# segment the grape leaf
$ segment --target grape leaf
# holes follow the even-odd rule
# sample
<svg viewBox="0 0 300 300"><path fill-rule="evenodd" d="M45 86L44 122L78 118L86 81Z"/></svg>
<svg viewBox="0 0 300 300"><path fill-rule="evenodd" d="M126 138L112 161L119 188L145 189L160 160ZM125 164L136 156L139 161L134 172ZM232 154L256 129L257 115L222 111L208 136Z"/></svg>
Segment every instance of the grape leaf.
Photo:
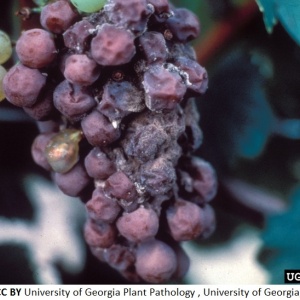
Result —
<svg viewBox="0 0 300 300"><path fill-rule="evenodd" d="M285 29L292 38L299 44L300 44L300 1L298 0L277 0L278 2L278 6L277 10L278 18Z"/></svg>
<svg viewBox="0 0 300 300"><path fill-rule="evenodd" d="M280 214L270 216L267 220L265 229L262 238L264 245L261 252L261 257L266 256L262 259L262 262L271 275L271 283L276 284L284 283L284 269L300 269L300 245L299 241L300 231L300 185L298 185L290 196L290 206L288 210Z"/></svg>
<svg viewBox="0 0 300 300"><path fill-rule="evenodd" d="M272 33L273 28L278 19L282 25L290 36L300 45L300 1L298 0L256 0L260 10L263 12L263 17L266 28L268 33Z"/></svg>
<svg viewBox="0 0 300 300"><path fill-rule="evenodd" d="M261 12L263 12L263 17L266 28L268 32L268 33L272 33L273 28L277 21L275 9L275 1L273 0L256 0L257 3Z"/></svg>

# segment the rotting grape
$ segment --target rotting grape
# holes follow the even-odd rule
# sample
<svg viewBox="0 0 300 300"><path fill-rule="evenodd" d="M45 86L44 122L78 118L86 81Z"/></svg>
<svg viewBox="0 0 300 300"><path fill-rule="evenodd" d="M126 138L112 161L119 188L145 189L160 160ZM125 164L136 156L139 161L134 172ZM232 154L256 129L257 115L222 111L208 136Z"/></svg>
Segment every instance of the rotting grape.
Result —
<svg viewBox="0 0 300 300"><path fill-rule="evenodd" d="M22 107L27 114L36 120L40 133L33 142L32 149L33 160L44 169L52 173L52 178L60 190L67 195L80 198L84 202L87 217L84 229L84 237L93 255L116 270L129 281L136 282L163 283L172 280L180 280L188 271L190 260L180 245L181 241L206 238L211 235L217 224L214 211L210 203L217 191L217 179L212 165L193 154L201 145L203 137L199 124L200 117L195 104L208 87L207 71L197 62L195 52L188 42L196 37L200 31L199 22L193 13L183 8L176 8L166 0L56 0L48 2L42 9L40 20L43 29L31 29L23 33L17 42L17 52L20 62L11 68L3 78L3 89L6 97L12 104Z"/></svg>

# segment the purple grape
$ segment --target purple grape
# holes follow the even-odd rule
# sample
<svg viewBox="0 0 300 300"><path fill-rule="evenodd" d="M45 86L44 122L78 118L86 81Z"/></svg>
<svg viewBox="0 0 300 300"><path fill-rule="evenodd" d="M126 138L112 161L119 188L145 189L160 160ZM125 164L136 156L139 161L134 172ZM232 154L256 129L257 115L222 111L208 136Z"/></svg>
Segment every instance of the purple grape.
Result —
<svg viewBox="0 0 300 300"><path fill-rule="evenodd" d="M148 31L150 32L145 32L139 39L140 44L147 61L148 64L157 63L161 64L165 62L167 58L167 48L166 43L164 37L161 33Z"/></svg>
<svg viewBox="0 0 300 300"><path fill-rule="evenodd" d="M65 80L59 84L54 91L53 98L54 104L57 109L65 116L70 120L74 122L80 121L88 112L92 110L97 104L95 100L91 95L88 89L84 87L78 85L72 84L66 80Z"/></svg>
<svg viewBox="0 0 300 300"><path fill-rule="evenodd" d="M104 192L102 187L99 187L94 190L92 197L86 204L86 207L89 217L95 221L99 223L105 222L108 223L113 223L114 221L117 217L121 210L121 208L115 200L107 197Z"/></svg>
<svg viewBox="0 0 300 300"><path fill-rule="evenodd" d="M26 113L32 118L38 121L42 121L49 120L55 115L55 108L53 102L53 90L47 87L46 91L39 96L35 104L34 104L30 107L25 107L23 108Z"/></svg>
<svg viewBox="0 0 300 300"><path fill-rule="evenodd" d="M158 240L152 240L140 244L137 249L136 256L136 261L135 263L136 271L141 278L150 283L161 283L165 282L171 278L177 268L177 263L176 256L172 248L163 242Z"/></svg>
<svg viewBox="0 0 300 300"><path fill-rule="evenodd" d="M31 152L33 159L35 163L43 168L48 171L51 171L52 169L47 159L45 154L45 150L48 144L51 139L55 134L54 132L50 132L46 133L40 133L34 140L32 144Z"/></svg>
<svg viewBox="0 0 300 300"><path fill-rule="evenodd" d="M152 4L154 6L155 10L156 13L160 15L164 13L167 14L171 13L170 12L169 0L148 0L148 2Z"/></svg>
<svg viewBox="0 0 300 300"><path fill-rule="evenodd" d="M88 220L85 225L84 228L84 236L87 243L89 245L93 247L108 248L114 244L116 237L116 232L115 228L111 225L106 223L97 223L91 220Z"/></svg>
<svg viewBox="0 0 300 300"><path fill-rule="evenodd" d="M171 235L176 241L183 241L192 240L200 236L204 229L205 220L204 219L204 212L199 206L194 203L180 199L177 199L174 204L167 209L167 220L169 227Z"/></svg>
<svg viewBox="0 0 300 300"><path fill-rule="evenodd" d="M81 54L86 50L89 48L89 39L92 38L91 32L96 29L95 28L89 21L84 19L84 20L77 22L72 26L67 29L63 34L63 38L65 46L74 51L77 53Z"/></svg>
<svg viewBox="0 0 300 300"><path fill-rule="evenodd" d="M134 37L131 33L124 29L108 24L104 24L98 31L97 35L92 39L91 44L91 54L94 60L99 64L105 66L112 66L121 65L127 63L132 59L136 52L134 41Z"/></svg>
<svg viewBox="0 0 300 300"><path fill-rule="evenodd" d="M33 68L41 68L46 66L53 62L56 57L57 52L53 36L48 32L42 29L37 28L23 31L21 36L18 40L16 44L16 52L22 64L28 67Z"/></svg>
<svg viewBox="0 0 300 300"><path fill-rule="evenodd" d="M40 16L40 21L42 26L46 29L53 33L58 34L63 32L71 26L78 18L78 14L68 1L64 0L59 0L54 2L51 2L43 7Z"/></svg>
<svg viewBox="0 0 300 300"><path fill-rule="evenodd" d="M129 248L125 246L117 244L113 244L110 248L106 249L104 253L104 259L110 266L119 271L125 271L132 267L134 264L135 260L135 256L132 250Z"/></svg>
<svg viewBox="0 0 300 300"><path fill-rule="evenodd" d="M149 239L154 238L158 231L159 227L159 219L155 211L141 206L137 209L132 212L128 213L124 213L117 221L116 225L118 230L120 234L130 241L135 242L142 242Z"/></svg>
<svg viewBox="0 0 300 300"><path fill-rule="evenodd" d="M104 88L102 99L97 108L100 112L106 116L111 120L119 120L133 112L139 112L143 110L145 106L144 101L143 93L139 90L131 83L127 81L116 82L112 81L107 83Z"/></svg>
<svg viewBox="0 0 300 300"><path fill-rule="evenodd" d="M98 78L100 74L100 71L96 62L88 57L87 55L83 54L74 54L69 56L68 56L65 62L64 76L69 82L83 86L88 86L95 82Z"/></svg>
<svg viewBox="0 0 300 300"><path fill-rule="evenodd" d="M108 178L111 175L116 172L116 168L113 162L108 158L106 154L99 149L100 148L94 147L89 153L86 157L85 160L85 167L88 174L91 177L98 180L104 180Z"/></svg>
<svg viewBox="0 0 300 300"><path fill-rule="evenodd" d="M121 199L127 201L125 202L130 202L134 201L137 197L137 192L135 186L125 173L118 171L110 176L105 182L104 190L106 194L112 197L114 197L121 200Z"/></svg>
<svg viewBox="0 0 300 300"><path fill-rule="evenodd" d="M22 107L29 107L35 104L40 93L42 89L46 83L46 77L38 70L29 68L21 64L17 64L8 71L5 76L3 80L3 86L4 92L8 101L17 106Z"/></svg>
<svg viewBox="0 0 300 300"><path fill-rule="evenodd" d="M123 27L137 34L142 32L145 30L149 15L152 13L147 6L146 0L108 0L104 8L107 15L110 21L114 24L119 27Z"/></svg>
<svg viewBox="0 0 300 300"><path fill-rule="evenodd" d="M54 176L54 180L57 185L61 191L65 194L69 196L75 197L80 196L81 193L84 189L89 183L90 179L84 168L81 163L77 163L71 170L66 173L55 173Z"/></svg>
<svg viewBox="0 0 300 300"><path fill-rule="evenodd" d="M186 77L188 90L190 90L195 95L204 94L206 91L208 87L208 76L206 70L200 65L195 61L186 57L179 57L175 60L174 64L178 67L184 72L186 73Z"/></svg>
<svg viewBox="0 0 300 300"><path fill-rule="evenodd" d="M84 118L81 122L82 129L85 136L89 143L94 146L104 147L108 145L118 139L120 135L119 129L115 128L107 119L103 114L96 110L93 110L89 115Z"/></svg>
<svg viewBox="0 0 300 300"><path fill-rule="evenodd" d="M183 98L187 88L178 72L174 66L170 65L166 68L160 65L153 65L147 70L144 75L144 79L143 83L145 91L146 101L146 105L150 110L159 112L165 110L170 110L175 108L176 106Z"/></svg>
<svg viewBox="0 0 300 300"><path fill-rule="evenodd" d="M200 25L198 19L196 15L190 11L184 8L179 8L174 10L174 16L170 17L166 22L167 25L175 37L181 42L186 42L194 39L199 35L200 31Z"/></svg>
<svg viewBox="0 0 300 300"><path fill-rule="evenodd" d="M209 163L204 160L197 157L192 158L192 173L191 173L194 180L193 184L194 188L204 202L208 202L212 200L215 196L217 192L217 187L218 189L216 174L213 168Z"/></svg>

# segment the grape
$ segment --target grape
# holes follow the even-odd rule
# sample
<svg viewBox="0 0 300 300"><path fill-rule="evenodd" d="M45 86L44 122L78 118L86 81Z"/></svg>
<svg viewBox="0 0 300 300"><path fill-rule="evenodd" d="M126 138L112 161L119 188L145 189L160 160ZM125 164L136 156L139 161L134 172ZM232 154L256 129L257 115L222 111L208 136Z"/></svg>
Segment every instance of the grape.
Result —
<svg viewBox="0 0 300 300"><path fill-rule="evenodd" d="M77 53L82 53L88 48L89 44L89 38L91 38L91 32L96 28L87 20L82 20L78 22L77 22L63 33L63 38L65 46L73 50Z"/></svg>
<svg viewBox="0 0 300 300"><path fill-rule="evenodd" d="M201 198L205 202L212 200L215 196L217 192L217 181L215 172L213 168L209 163L202 159L194 157L192 160L192 167L194 172L192 174L194 181L193 185L195 190L196 190Z"/></svg>
<svg viewBox="0 0 300 300"><path fill-rule="evenodd" d="M104 252L104 258L107 263L112 267L118 270L119 271L125 271L131 267L132 267L135 261L135 256L132 252L128 247L117 244L114 244Z"/></svg>
<svg viewBox="0 0 300 300"><path fill-rule="evenodd" d="M75 11L73 9L69 2L64 0L59 0L54 2L51 2L43 7L40 16L40 21L42 26L47 30L56 34L62 33L64 31L74 23L78 17L78 13Z"/></svg>
<svg viewBox="0 0 300 300"><path fill-rule="evenodd" d="M114 243L116 236L116 232L115 228L111 225L106 223L97 223L91 220L88 220L85 225L84 230L84 236L86 241L90 246L97 247L106 248L110 247Z"/></svg>
<svg viewBox="0 0 300 300"><path fill-rule="evenodd" d="M47 133L42 133L40 134L34 139L31 150L32 156L35 163L43 168L48 171L52 170L52 169L46 157L45 152L47 146L51 139L55 134L54 132L49 132Z"/></svg>
<svg viewBox="0 0 300 300"><path fill-rule="evenodd" d="M5 76L3 80L3 86L4 92L8 101L17 106L24 107L29 107L33 105L36 101L40 93L46 82L46 76L39 72L39 70L29 68L21 64L17 64L8 71Z"/></svg>
<svg viewBox="0 0 300 300"><path fill-rule="evenodd" d="M92 197L86 204L86 207L89 217L97 222L102 222L113 223L114 221L117 217L121 210L121 208L115 200L107 197L104 192L102 187L99 187L94 190Z"/></svg>
<svg viewBox="0 0 300 300"><path fill-rule="evenodd" d="M50 33L42 29L29 29L31 30L24 31L21 36L18 40L16 44L16 52L22 64L31 68L41 68L46 66L54 60L56 56L56 49L53 37Z"/></svg>
<svg viewBox="0 0 300 300"><path fill-rule="evenodd" d="M4 90L3 86L3 82L4 76L5 76L7 72L5 68L4 67L0 65L0 101L4 100L5 98Z"/></svg>
<svg viewBox="0 0 300 300"><path fill-rule="evenodd" d="M169 207L167 211L167 220L172 237L177 241L185 241L194 239L198 237L203 231L204 225L205 223L203 210L197 205L191 202L180 199L177 199L174 204L174 205Z"/></svg>
<svg viewBox="0 0 300 300"><path fill-rule="evenodd" d="M106 181L105 183L104 190L107 195L130 202L135 200L137 196L137 193L134 185L132 182L124 172L118 171L110 176Z"/></svg>
<svg viewBox="0 0 300 300"><path fill-rule="evenodd" d="M114 141L119 138L120 134L119 130L112 125L106 118L105 116L96 110L94 110L87 116L81 121L81 126L84 134L86 138L91 145L101 147L106 146Z"/></svg>
<svg viewBox="0 0 300 300"><path fill-rule="evenodd" d="M155 111L169 110L174 109L177 104L182 100L184 95L186 91L186 86L178 72L172 70L176 69L166 68L160 65L154 65L146 71L144 75L144 79L143 83L146 95L146 104L149 109Z"/></svg>
<svg viewBox="0 0 300 300"><path fill-rule="evenodd" d="M4 31L0 30L0 46L1 44L0 51L0 64L2 64L4 63L11 57L12 53L12 48L11 41L9 37Z"/></svg>
<svg viewBox="0 0 300 300"><path fill-rule="evenodd" d="M137 249L136 256L136 261L135 265L138 275L142 277L146 281L150 283L162 283L170 279L175 271L177 267L177 263L176 256L172 248L163 242L158 240L152 240L140 244Z"/></svg>
<svg viewBox="0 0 300 300"><path fill-rule="evenodd" d="M187 254L182 247L181 248L178 244L174 246L173 245L177 259L177 267L172 277L172 279L180 279L184 277L188 271L190 266L190 260Z"/></svg>
<svg viewBox="0 0 300 300"><path fill-rule="evenodd" d="M132 59L136 52L134 41L134 37L131 33L124 29L116 27L113 25L108 24L104 24L98 31L97 35L92 39L91 44L91 54L94 60L99 64L105 66L109 65L114 66L123 64L127 63Z"/></svg>
<svg viewBox="0 0 300 300"><path fill-rule="evenodd" d="M145 55L146 59L149 64L154 63L160 63L160 64L165 62L167 58L167 48L166 43L164 37L161 33L155 32L145 32L139 39L141 47L142 48Z"/></svg>
<svg viewBox="0 0 300 300"><path fill-rule="evenodd" d="M184 8L179 8L174 10L174 16L170 17L166 22L167 25L171 31L174 36L181 42L186 42L194 39L199 35L200 31L200 25L196 15L190 11Z"/></svg>
<svg viewBox="0 0 300 300"><path fill-rule="evenodd" d="M80 85L85 86L91 85L93 83L97 80L100 74L100 71L96 62L88 57L87 55L83 54L75 54L68 56L65 62L64 77L71 83Z"/></svg>
<svg viewBox="0 0 300 300"><path fill-rule="evenodd" d="M99 11L104 5L106 1L107 0L70 0L70 1L79 11L87 13L90 13Z"/></svg>
<svg viewBox="0 0 300 300"><path fill-rule="evenodd" d="M120 234L130 241L135 242L141 242L153 238L157 234L159 227L159 220L157 215L154 210L145 208L141 206L134 211L129 213L125 213L118 219L116 224Z"/></svg>
<svg viewBox="0 0 300 300"><path fill-rule="evenodd" d="M85 166L86 170L90 177L94 178L95 179L102 180L106 179L111 175L116 172L116 168L113 162L108 158L106 154L99 149L100 148L94 147L89 153L86 157L85 160Z"/></svg>
<svg viewBox="0 0 300 300"><path fill-rule="evenodd" d="M156 13L160 15L161 14L166 13L164 14L168 14L170 13L170 9L168 0L148 0L148 2L152 4L154 6L155 10Z"/></svg>
<svg viewBox="0 0 300 300"><path fill-rule="evenodd" d="M108 0L107 4L105 5L104 9L110 21L114 24L119 27L123 27L126 29L130 30L134 33L138 34L144 31L147 23L148 18L151 12L147 6L146 0Z"/></svg>
<svg viewBox="0 0 300 300"><path fill-rule="evenodd" d="M127 81L117 82L112 81L107 83L104 87L102 99L97 108L97 109L111 120L117 120L121 119L126 116L132 112L138 112L144 109L143 96L142 92L137 89L133 84Z"/></svg>
<svg viewBox="0 0 300 300"><path fill-rule="evenodd" d="M209 204L205 204L203 208L204 214L204 219L205 219L204 223L204 227L203 231L201 235L201 238L205 239L211 236L214 231L215 231L216 225L216 218L214 209Z"/></svg>
<svg viewBox="0 0 300 300"><path fill-rule="evenodd" d="M88 186L90 178L88 176L84 168L80 162L78 162L71 170L66 173L57 173L57 171L54 175L54 180L57 185L61 191L65 194L69 196L75 197L80 196L81 192L83 192L84 188Z"/></svg>
<svg viewBox="0 0 300 300"><path fill-rule="evenodd" d="M65 116L73 122L80 121L88 112L92 110L92 108L96 106L96 102L92 96L87 88L74 84L72 84L66 80L64 80L58 85L54 91L53 98L54 104L57 109Z"/></svg>
<svg viewBox="0 0 300 300"><path fill-rule="evenodd" d="M37 100L36 103L29 107L25 107L23 108L26 113L32 118L38 121L43 121L48 120L55 116L55 110L53 102L53 91L51 88L47 88L45 92L40 95Z"/></svg>
<svg viewBox="0 0 300 300"><path fill-rule="evenodd" d="M194 95L197 95L205 93L208 87L208 76L206 70L200 65L195 61L186 57L180 57L175 60L174 64L187 74L187 86L189 90L193 92Z"/></svg>

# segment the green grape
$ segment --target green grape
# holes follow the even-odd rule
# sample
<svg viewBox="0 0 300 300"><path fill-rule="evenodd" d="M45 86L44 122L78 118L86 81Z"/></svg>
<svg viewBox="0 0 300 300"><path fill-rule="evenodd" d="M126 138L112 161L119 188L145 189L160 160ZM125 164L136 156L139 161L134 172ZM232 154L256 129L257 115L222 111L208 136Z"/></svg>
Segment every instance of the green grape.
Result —
<svg viewBox="0 0 300 300"><path fill-rule="evenodd" d="M87 13L91 13L99 11L104 5L106 1L107 0L71 0L71 2L79 11Z"/></svg>
<svg viewBox="0 0 300 300"><path fill-rule="evenodd" d="M6 69L2 66L0 64L0 101L4 100L6 97L4 93L3 86L3 79L6 73L7 73Z"/></svg>
<svg viewBox="0 0 300 300"><path fill-rule="evenodd" d="M12 47L11 42L9 37L6 33L1 30L0 31L0 64L2 64L6 62L10 57L12 53Z"/></svg>

